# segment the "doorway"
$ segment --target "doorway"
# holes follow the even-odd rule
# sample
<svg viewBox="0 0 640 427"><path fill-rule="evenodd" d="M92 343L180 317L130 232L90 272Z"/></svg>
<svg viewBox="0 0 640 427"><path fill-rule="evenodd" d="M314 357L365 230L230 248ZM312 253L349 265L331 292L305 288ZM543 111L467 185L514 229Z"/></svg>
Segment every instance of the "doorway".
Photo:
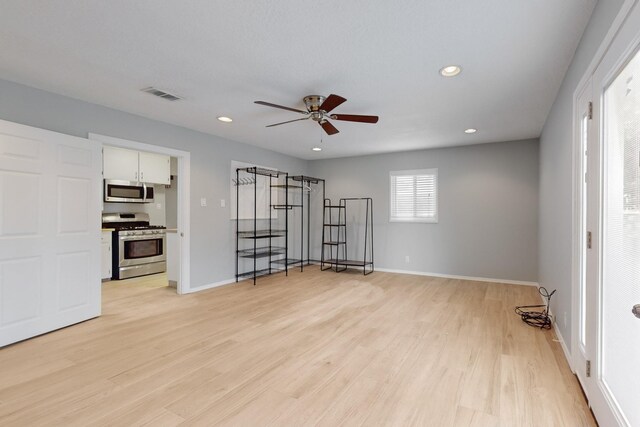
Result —
<svg viewBox="0 0 640 427"><path fill-rule="evenodd" d="M190 156L189 152L96 134L90 133L88 138L100 142L105 146L116 147L163 155L171 157L173 165L171 175L175 177L168 186L162 186L157 193L162 196L162 201L158 203L153 203L151 207L152 212L159 204L162 213L156 213L157 220L161 220L167 228L167 266L166 279L169 285L174 285L178 294L188 293L190 287L189 283L190 261L189 250L190 242L189 225L190 211L189 205L190 193ZM173 204L174 209L166 209L169 203ZM171 221L170 225L167 220Z"/></svg>

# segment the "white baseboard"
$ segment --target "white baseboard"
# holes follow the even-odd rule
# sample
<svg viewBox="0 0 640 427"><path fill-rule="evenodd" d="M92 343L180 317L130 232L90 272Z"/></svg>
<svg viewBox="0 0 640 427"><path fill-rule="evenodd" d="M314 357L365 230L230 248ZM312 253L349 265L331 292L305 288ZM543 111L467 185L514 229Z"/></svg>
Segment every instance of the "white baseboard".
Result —
<svg viewBox="0 0 640 427"><path fill-rule="evenodd" d="M575 368L574 370L571 355L567 347L564 339L555 321L555 316L553 324L555 333L560 344L568 364L572 372L575 373Z"/></svg>
<svg viewBox="0 0 640 427"><path fill-rule="evenodd" d="M376 267L375 271L403 274L438 277L445 278L464 280L486 282L490 282L508 284L531 286L539 287L539 283L535 282L489 278L454 275L436 273L416 271L414 271L381 268Z"/></svg>
<svg viewBox="0 0 640 427"><path fill-rule="evenodd" d="M540 287L539 284L535 282L512 280L478 277L454 275L426 272L379 268L375 267L375 271L393 273L435 277L484 282L489 282ZM186 293L192 293L230 284L235 282L235 279L229 279L205 285L190 289ZM311 261L311 264L321 264L317 261ZM239 281L246 280L247 279L243 279Z"/></svg>
<svg viewBox="0 0 640 427"><path fill-rule="evenodd" d="M193 288L186 290L185 294L193 293L202 291L218 287L235 283L235 279L228 279L221 281L217 282L203 285Z"/></svg>
<svg viewBox="0 0 640 427"><path fill-rule="evenodd" d="M549 308L549 315L552 320L552 324L557 338L557 342L559 342L563 351L566 360L572 372L572 373L576 373L574 368L571 353L566 345L566 343L557 325L556 318L553 312ZM540 295L541 303L546 305L547 301L542 295ZM537 287L540 288L540 286Z"/></svg>

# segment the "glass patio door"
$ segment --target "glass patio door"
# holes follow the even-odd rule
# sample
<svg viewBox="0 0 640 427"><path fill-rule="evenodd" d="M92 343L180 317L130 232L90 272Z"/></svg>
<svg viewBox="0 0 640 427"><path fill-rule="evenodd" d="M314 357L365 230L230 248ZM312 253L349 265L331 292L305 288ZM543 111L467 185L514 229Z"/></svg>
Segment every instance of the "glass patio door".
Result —
<svg viewBox="0 0 640 427"><path fill-rule="evenodd" d="M588 315L597 320L595 330L587 339L596 343L589 390L589 402L600 425L640 426L640 313L635 313L634 305L640 304L640 42L640 11L637 6L627 18L594 74L594 122L597 118L597 135L593 149L597 156L597 184L588 191L598 202L594 209L588 209L588 216L595 219L594 245L595 257L588 267L593 273L587 275L587 287L595 290L587 303Z"/></svg>
<svg viewBox="0 0 640 427"><path fill-rule="evenodd" d="M601 360L600 381L612 402L629 425L640 426L640 319L633 315L632 309L635 304L640 304L640 54L636 53L632 60L627 64L604 93L603 114L603 200L602 233L601 333L600 340Z"/></svg>

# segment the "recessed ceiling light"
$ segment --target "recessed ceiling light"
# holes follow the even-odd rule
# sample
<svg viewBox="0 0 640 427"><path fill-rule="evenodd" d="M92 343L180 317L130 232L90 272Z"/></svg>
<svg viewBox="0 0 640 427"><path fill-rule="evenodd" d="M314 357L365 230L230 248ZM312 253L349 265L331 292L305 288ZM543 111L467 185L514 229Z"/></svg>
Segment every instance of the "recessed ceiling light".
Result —
<svg viewBox="0 0 640 427"><path fill-rule="evenodd" d="M318 147L314 147L313 146L312 151L314 151L318 152L322 150L322 148Z"/></svg>
<svg viewBox="0 0 640 427"><path fill-rule="evenodd" d="M461 71L461 67L456 65L450 65L444 67L440 70L440 74L445 77L450 77L457 76Z"/></svg>
<svg viewBox="0 0 640 427"><path fill-rule="evenodd" d="M473 134L477 132L477 129L473 128L469 128L464 131L464 132L468 134Z"/></svg>
<svg viewBox="0 0 640 427"><path fill-rule="evenodd" d="M217 119L222 122L229 123L233 121L231 118L224 116L221 116L217 117Z"/></svg>

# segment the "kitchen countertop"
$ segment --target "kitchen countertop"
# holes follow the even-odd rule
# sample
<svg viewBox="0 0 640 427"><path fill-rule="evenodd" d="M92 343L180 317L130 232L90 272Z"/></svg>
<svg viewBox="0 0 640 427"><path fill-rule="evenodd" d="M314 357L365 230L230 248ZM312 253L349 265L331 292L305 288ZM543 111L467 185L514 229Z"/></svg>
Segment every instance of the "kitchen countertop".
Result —
<svg viewBox="0 0 640 427"><path fill-rule="evenodd" d="M116 230L113 228L102 228L101 231L107 232L111 232Z"/></svg>

